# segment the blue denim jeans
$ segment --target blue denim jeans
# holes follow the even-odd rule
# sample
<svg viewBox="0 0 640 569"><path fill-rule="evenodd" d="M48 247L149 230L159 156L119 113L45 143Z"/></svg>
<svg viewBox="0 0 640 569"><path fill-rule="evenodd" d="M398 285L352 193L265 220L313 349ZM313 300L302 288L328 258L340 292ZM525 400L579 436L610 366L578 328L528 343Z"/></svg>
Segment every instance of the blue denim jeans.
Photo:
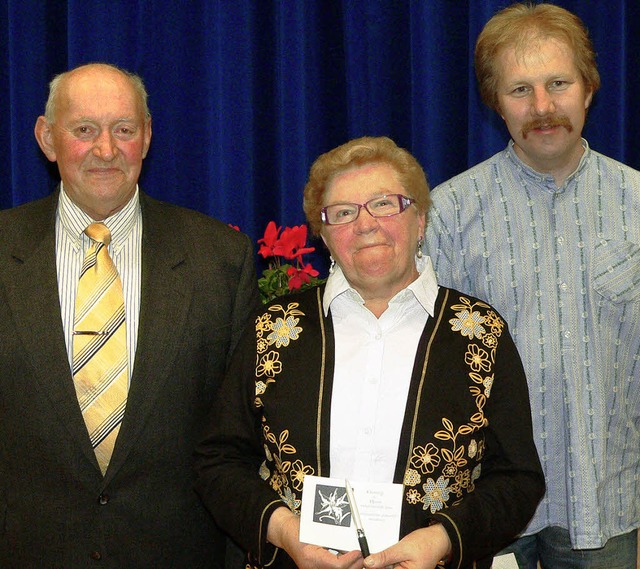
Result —
<svg viewBox="0 0 640 569"><path fill-rule="evenodd" d="M609 539L602 549L572 550L568 531L559 527L548 527L536 534L518 539L499 554L514 553L520 569L536 569L539 560L542 569L632 569L636 567L637 551L637 530Z"/></svg>

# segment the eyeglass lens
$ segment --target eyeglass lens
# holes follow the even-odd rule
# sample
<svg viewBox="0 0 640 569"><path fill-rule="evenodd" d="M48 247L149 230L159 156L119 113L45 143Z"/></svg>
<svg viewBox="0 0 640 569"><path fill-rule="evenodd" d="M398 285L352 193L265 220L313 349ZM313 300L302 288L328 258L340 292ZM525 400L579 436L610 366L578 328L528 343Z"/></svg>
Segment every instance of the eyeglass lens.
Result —
<svg viewBox="0 0 640 569"><path fill-rule="evenodd" d="M351 203L335 204L323 208L323 212L325 216L325 222L332 225L349 223L355 221L358 217L362 207L366 208L370 215L374 217L386 217L398 214L406 208L405 204L402 199L404 196L397 194L392 194L371 199L364 204L355 204Z"/></svg>

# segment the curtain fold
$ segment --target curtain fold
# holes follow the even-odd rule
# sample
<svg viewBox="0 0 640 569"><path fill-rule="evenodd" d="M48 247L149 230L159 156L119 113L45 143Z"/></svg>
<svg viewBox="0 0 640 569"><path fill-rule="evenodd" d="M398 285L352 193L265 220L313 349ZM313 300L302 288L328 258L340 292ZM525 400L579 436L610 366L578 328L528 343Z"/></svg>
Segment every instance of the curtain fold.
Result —
<svg viewBox="0 0 640 569"><path fill-rule="evenodd" d="M270 219L283 226L304 222L300 196L314 157L349 139L361 135L388 135L419 157L433 186L504 148L508 136L499 118L483 107L477 92L473 64L475 38L488 18L507 3L502 0L471 0L459 3L446 0L285 0L193 0L183 3L160 0L60 1L4 0L0 1L0 110L2 114L0 172L0 208L8 208L47 194L57 184L57 170L44 159L32 135L36 117L43 113L48 81L57 73L87 61L111 62L141 74L148 88L154 128L151 150L143 168L141 186L153 196L193 208L238 226L256 240ZM640 108L635 99L640 87L640 3L636 0L564 0L555 2L577 13L589 27L597 52L603 84L590 112L585 134L593 148L640 169Z"/></svg>

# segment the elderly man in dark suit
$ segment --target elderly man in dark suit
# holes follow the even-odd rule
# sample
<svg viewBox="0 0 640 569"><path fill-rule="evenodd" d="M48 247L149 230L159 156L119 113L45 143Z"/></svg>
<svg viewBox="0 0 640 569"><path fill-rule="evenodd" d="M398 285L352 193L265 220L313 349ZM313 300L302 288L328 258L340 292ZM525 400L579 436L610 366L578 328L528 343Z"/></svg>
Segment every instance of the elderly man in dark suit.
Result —
<svg viewBox="0 0 640 569"><path fill-rule="evenodd" d="M45 114L36 121L35 136L47 159L57 162L62 181L59 191L43 199L0 213L0 566L14 568L215 568L224 566L224 540L193 492L192 453L202 422L209 409L240 331L258 300L251 245L247 237L204 215L157 201L140 192L136 183L152 137L145 87L139 77L104 63L78 67L53 79ZM118 344L115 329L79 323L78 307L82 279L91 272L90 249L96 267L110 265L109 285L119 296ZM78 348L96 342L95 354L113 342L119 373L123 394L95 425L89 415L113 381L105 370L96 374L100 388L81 376L85 363L78 363ZM103 241L88 234L91 224L109 236Z"/></svg>

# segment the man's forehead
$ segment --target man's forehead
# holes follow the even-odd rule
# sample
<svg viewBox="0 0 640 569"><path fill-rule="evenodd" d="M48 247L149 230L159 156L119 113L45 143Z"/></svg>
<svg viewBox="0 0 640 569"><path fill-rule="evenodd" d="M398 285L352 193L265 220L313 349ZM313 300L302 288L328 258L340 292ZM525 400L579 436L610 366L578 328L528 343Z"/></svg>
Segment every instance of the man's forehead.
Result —
<svg viewBox="0 0 640 569"><path fill-rule="evenodd" d="M531 42L524 43L520 42L503 48L497 55L498 67L502 74L508 74L516 68L520 70L528 68L543 68L553 62L562 66L570 65L576 70L574 55L570 46L564 41L551 37L534 37Z"/></svg>
<svg viewBox="0 0 640 569"><path fill-rule="evenodd" d="M124 75L114 70L77 70L82 73L72 72L60 86L57 104L61 110L72 111L80 113L87 112L105 111L127 108L132 110L123 114L127 116L132 115L137 116L143 114L142 105L139 97L129 79Z"/></svg>
<svg viewBox="0 0 640 569"><path fill-rule="evenodd" d="M560 38L539 33L532 33L521 37L504 47L501 53L510 53L514 55L516 60L520 63L530 58L540 57L541 52L551 49L558 50L568 58L573 59L574 54L571 45L564 38Z"/></svg>
<svg viewBox="0 0 640 569"><path fill-rule="evenodd" d="M116 91L123 94L129 93L134 94L134 89L131 83L126 76L114 70L108 68L104 69L81 69L71 72L63 81L60 90L70 96L76 96L84 92Z"/></svg>

